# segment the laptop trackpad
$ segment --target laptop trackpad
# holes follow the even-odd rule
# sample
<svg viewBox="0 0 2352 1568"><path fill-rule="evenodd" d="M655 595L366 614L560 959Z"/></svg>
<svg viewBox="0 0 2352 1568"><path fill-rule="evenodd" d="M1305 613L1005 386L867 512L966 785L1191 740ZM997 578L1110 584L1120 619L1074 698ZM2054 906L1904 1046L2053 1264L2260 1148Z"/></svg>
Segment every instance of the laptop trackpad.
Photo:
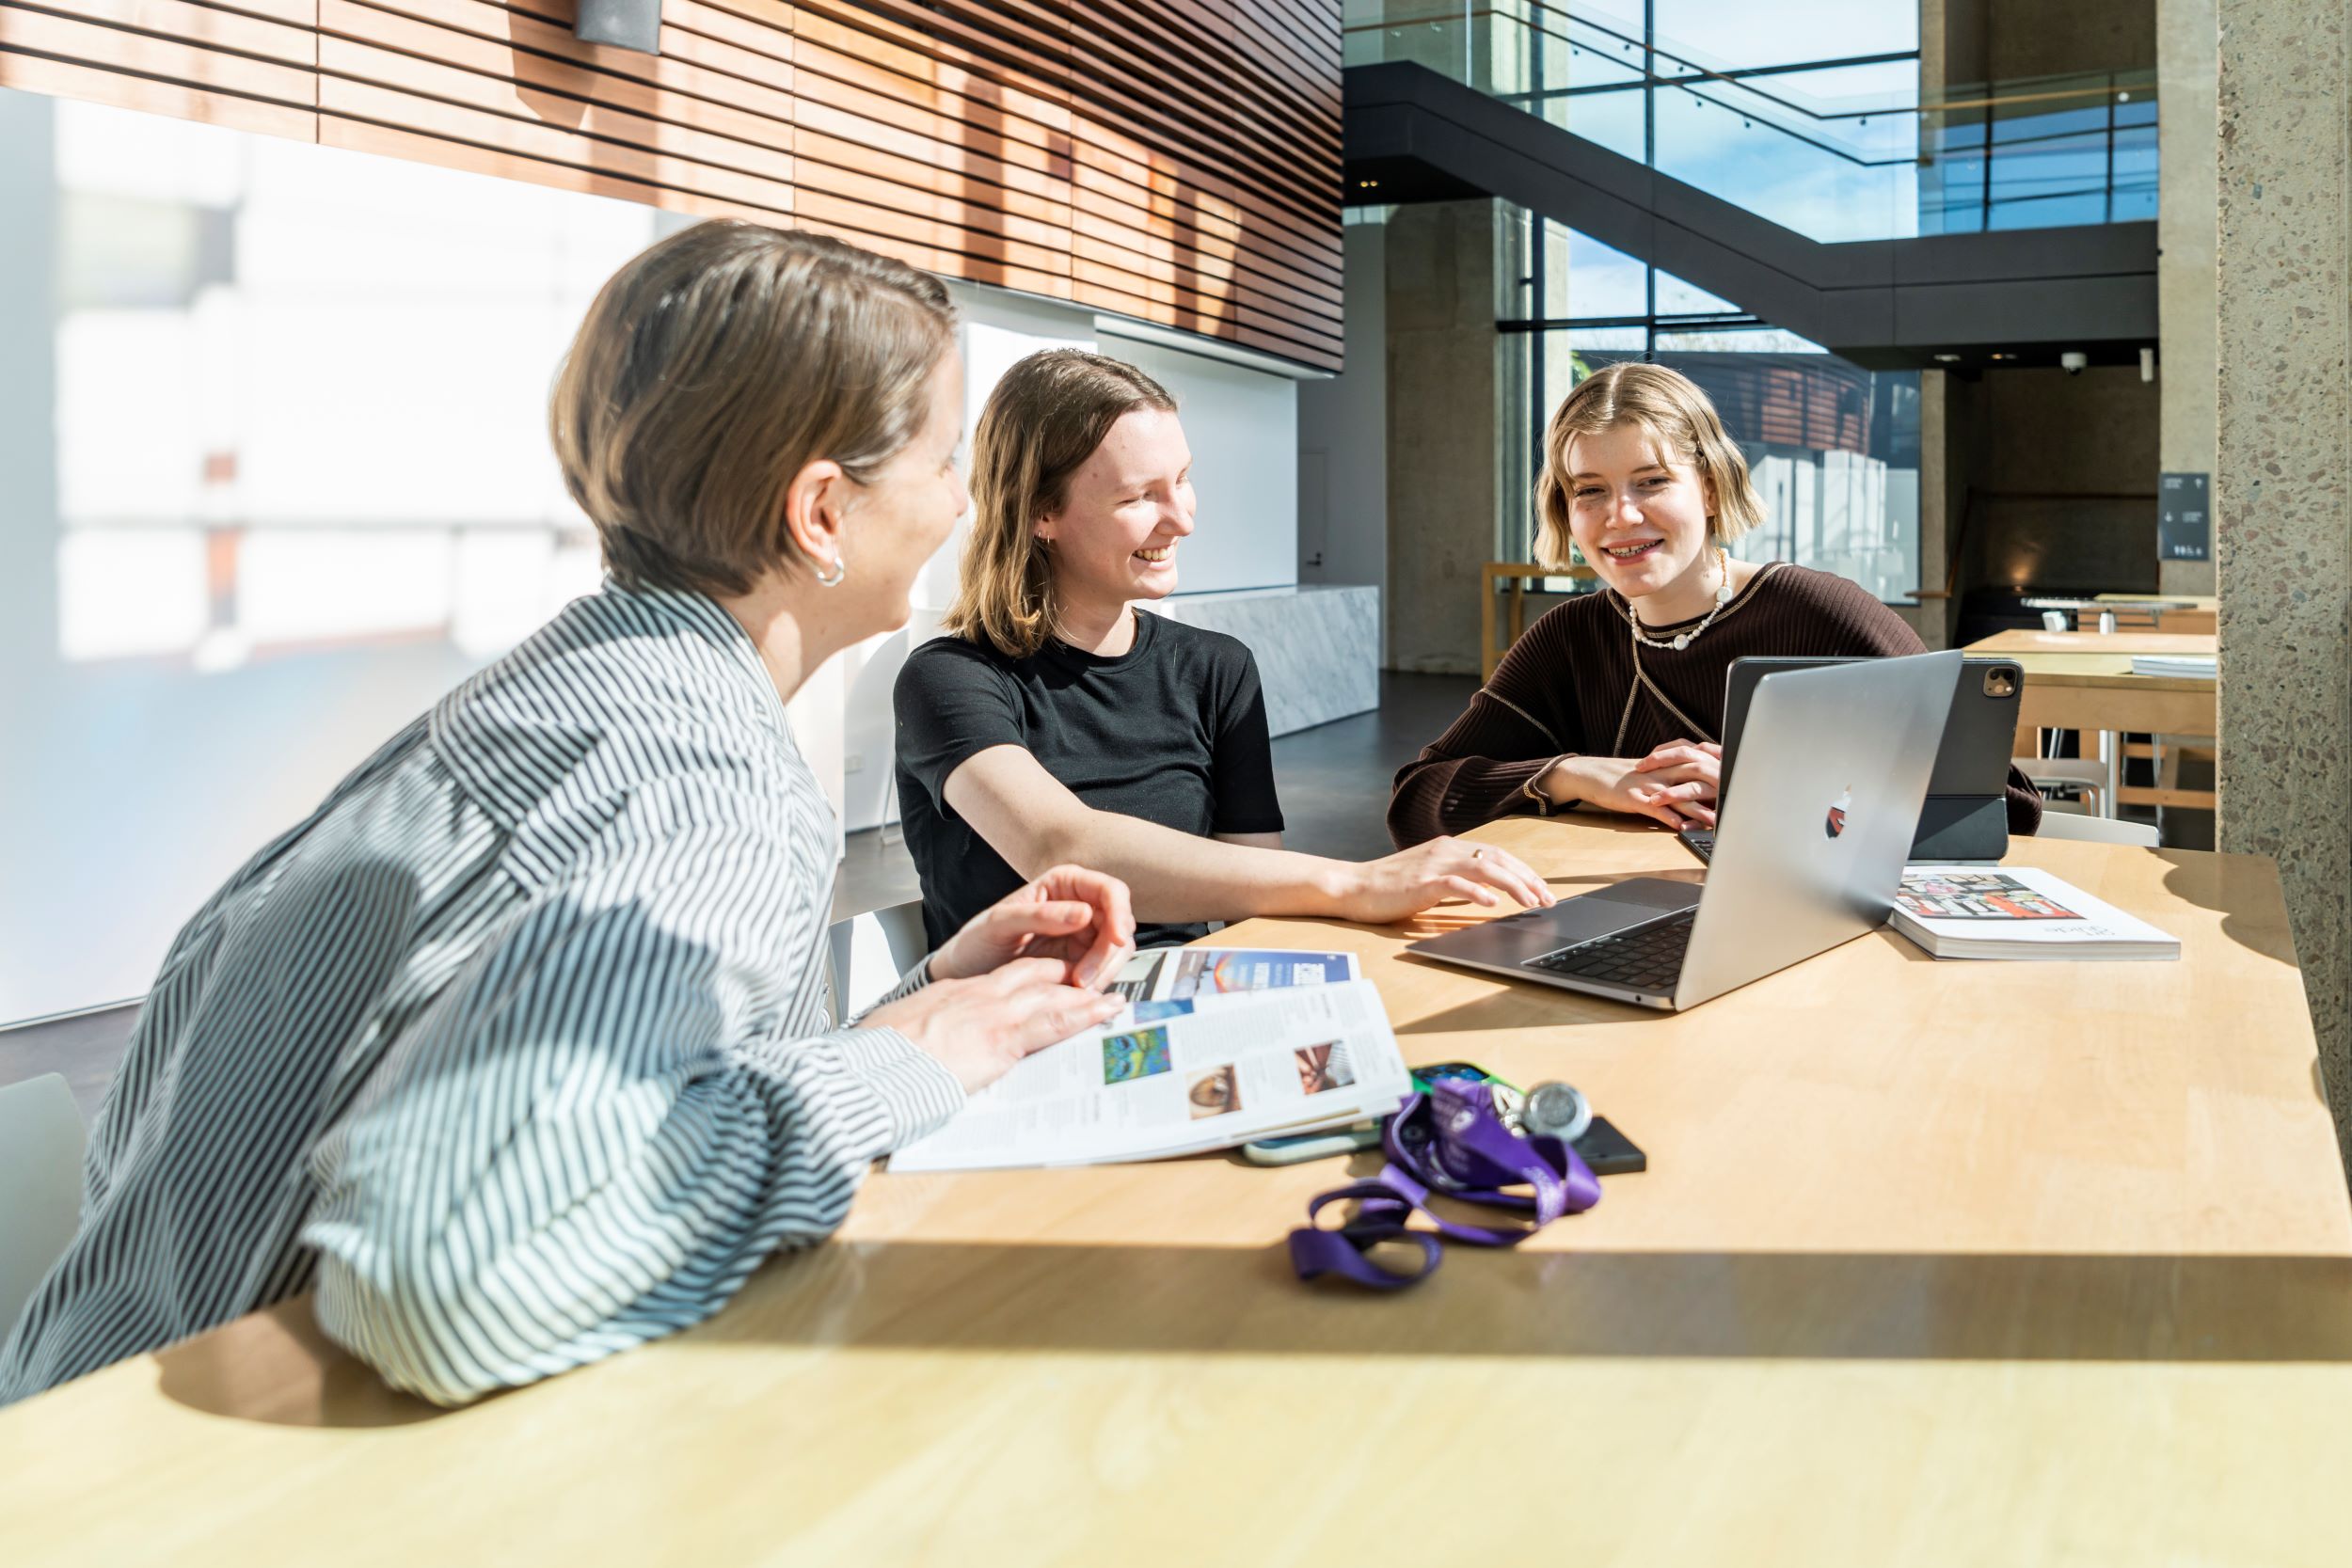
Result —
<svg viewBox="0 0 2352 1568"><path fill-rule="evenodd" d="M1703 888L1696 883L1641 877L1567 898L1548 910L1530 911L1480 923L1410 946L1411 950L1442 954L1469 950L1478 961L1512 965L1696 906Z"/></svg>

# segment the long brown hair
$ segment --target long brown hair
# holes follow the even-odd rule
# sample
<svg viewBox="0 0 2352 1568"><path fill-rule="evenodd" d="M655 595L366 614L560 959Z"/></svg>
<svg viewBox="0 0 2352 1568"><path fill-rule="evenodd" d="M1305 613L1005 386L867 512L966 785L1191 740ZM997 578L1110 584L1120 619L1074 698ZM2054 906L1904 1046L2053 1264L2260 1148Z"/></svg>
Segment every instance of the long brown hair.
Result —
<svg viewBox="0 0 2352 1568"><path fill-rule="evenodd" d="M1566 395L1549 421L1544 437L1544 465L1534 494L1540 529L1536 552L1540 563L1559 571L1570 566L1572 491L1567 449L1574 437L1595 436L1622 424L1637 424L1696 468L1711 503L1710 532L1718 543L1734 539L1764 521L1764 511L1743 457L1705 392L1678 372L1652 363L1629 361L1610 365L1583 379Z"/></svg>
<svg viewBox="0 0 2352 1568"><path fill-rule="evenodd" d="M954 309L941 283L914 268L821 235L715 219L668 236L626 263L600 290L561 366L550 399L549 431L567 489L596 528L607 569L624 584L739 594L779 564L808 568L786 524L785 496L795 475L809 463L829 457L865 484L920 432L927 414L926 382L954 341Z"/></svg>
<svg viewBox="0 0 2352 1568"><path fill-rule="evenodd" d="M1063 349L1033 353L1009 369L991 392L976 430L969 482L974 521L962 558L958 589L942 626L951 634L990 642L1008 657L1025 657L1038 652L1053 632L1057 612L1050 548L1036 536L1036 523L1065 506L1070 478L1097 450L1120 417L1140 408L1174 413L1176 402L1158 383L1134 365L1090 353Z"/></svg>

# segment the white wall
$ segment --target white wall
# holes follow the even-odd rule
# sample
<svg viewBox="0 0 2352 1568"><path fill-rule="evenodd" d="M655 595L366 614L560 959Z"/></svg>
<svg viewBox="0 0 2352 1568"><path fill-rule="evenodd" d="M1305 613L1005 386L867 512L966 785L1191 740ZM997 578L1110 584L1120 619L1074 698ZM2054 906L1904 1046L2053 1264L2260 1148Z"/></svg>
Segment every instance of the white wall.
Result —
<svg viewBox="0 0 2352 1568"><path fill-rule="evenodd" d="M1297 581L1298 382L1282 375L1106 333L1100 351L1136 365L1156 379L1175 397L1194 461L1194 483L1198 504L1195 533L1183 549L1180 594L1293 585Z"/></svg>

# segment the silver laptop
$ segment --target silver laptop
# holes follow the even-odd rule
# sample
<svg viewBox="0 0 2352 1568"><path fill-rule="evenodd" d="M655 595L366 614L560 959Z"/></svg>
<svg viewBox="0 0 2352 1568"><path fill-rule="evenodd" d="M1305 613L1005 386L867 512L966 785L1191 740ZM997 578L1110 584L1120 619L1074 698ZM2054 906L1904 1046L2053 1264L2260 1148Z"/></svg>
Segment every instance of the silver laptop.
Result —
<svg viewBox="0 0 2352 1568"><path fill-rule="evenodd" d="M1637 879L1407 945L1407 953L1668 1010L1686 1009L1878 927L1892 907L1932 771L1963 656L1948 652L1768 673L1757 685L1741 739L1739 794L1723 804L1722 830L1703 887L1658 879Z"/></svg>

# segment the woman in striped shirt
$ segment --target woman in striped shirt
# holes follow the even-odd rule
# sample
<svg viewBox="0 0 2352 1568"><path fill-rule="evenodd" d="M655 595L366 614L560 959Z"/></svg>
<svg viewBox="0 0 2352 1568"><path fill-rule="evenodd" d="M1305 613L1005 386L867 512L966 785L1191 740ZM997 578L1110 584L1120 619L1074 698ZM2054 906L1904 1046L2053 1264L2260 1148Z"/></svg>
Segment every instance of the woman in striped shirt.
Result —
<svg viewBox="0 0 2352 1568"><path fill-rule="evenodd" d="M962 514L961 372L946 293L924 274L824 238L717 222L669 238L624 267L593 305L555 388L550 428L569 489L598 529L610 580L400 733L216 894L172 944L92 1133L82 1227L0 1352L0 1403L310 1290L323 1328L398 1386L447 1404L566 1370L707 1318L776 1249L816 1243L837 1227L869 1162L933 1128L1023 1054L1109 1015L1119 1004L1098 989L1134 941L1125 888L1107 877L1057 867L971 921L851 1027L830 1025L820 983L835 838L830 809L787 731L783 703L834 651L906 622L911 581Z"/></svg>

